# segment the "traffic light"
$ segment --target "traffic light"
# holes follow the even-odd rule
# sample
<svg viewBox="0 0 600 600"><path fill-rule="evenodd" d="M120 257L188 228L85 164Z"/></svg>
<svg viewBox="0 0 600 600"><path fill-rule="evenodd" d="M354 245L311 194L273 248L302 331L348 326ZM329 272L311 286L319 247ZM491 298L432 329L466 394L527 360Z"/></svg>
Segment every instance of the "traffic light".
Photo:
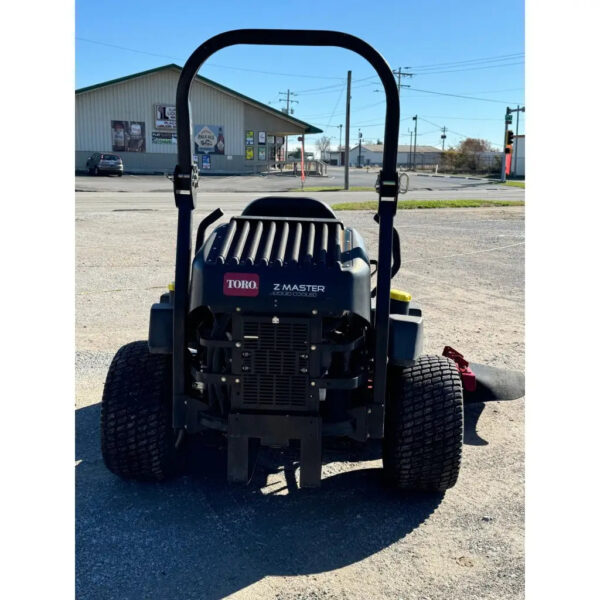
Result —
<svg viewBox="0 0 600 600"><path fill-rule="evenodd" d="M504 149L505 154L509 154L511 153L512 145L514 137L514 134L512 130L508 130L506 133L506 137L505 150Z"/></svg>

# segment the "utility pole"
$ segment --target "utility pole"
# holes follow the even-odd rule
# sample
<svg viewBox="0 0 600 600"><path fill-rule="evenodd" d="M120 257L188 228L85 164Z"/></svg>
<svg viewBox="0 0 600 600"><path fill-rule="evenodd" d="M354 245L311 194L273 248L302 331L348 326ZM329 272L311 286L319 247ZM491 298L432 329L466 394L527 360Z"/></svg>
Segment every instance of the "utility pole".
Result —
<svg viewBox="0 0 600 600"><path fill-rule="evenodd" d="M409 149L408 158L408 169L410 170L412 163L412 147L413 133L411 129L409 129L410 139Z"/></svg>
<svg viewBox="0 0 600 600"><path fill-rule="evenodd" d="M362 134L360 129L359 128L358 137L359 145L358 162L357 166L360 167L362 166L361 152L361 148Z"/></svg>
<svg viewBox="0 0 600 600"><path fill-rule="evenodd" d="M350 124L350 111L351 89L351 71L348 71L347 76L347 88L346 111L345 145L345 159L344 164L345 168L344 173L344 189L349 190L349 146Z"/></svg>
<svg viewBox="0 0 600 600"><path fill-rule="evenodd" d="M397 84L399 96L399 102L400 100L400 91L401 87L411 87L408 85L402 85L401 82L401 78L404 77L412 77L413 75L412 73L402 72L402 67L398 67L398 69L393 71L393 73L397 75L398 79L398 84ZM408 69L411 67L404 67L404 69Z"/></svg>
<svg viewBox="0 0 600 600"><path fill-rule="evenodd" d="M414 115L413 120L415 121L414 142L414 156L413 154L414 159L413 161L414 165L414 169L416 172L416 162L417 142L417 133L418 115Z"/></svg>
<svg viewBox="0 0 600 600"><path fill-rule="evenodd" d="M519 133L519 112L525 112L525 107L520 107L519 104L516 110L517 114L516 133L516 138L514 160L514 166L515 172L518 167L517 158L518 154L519 138L518 139Z"/></svg>
<svg viewBox="0 0 600 600"><path fill-rule="evenodd" d="M291 92L288 88L287 92L279 92L279 94L285 96L286 98L286 108L281 110L286 114L293 114L293 108L290 113L290 103L299 103L299 101L291 99L290 100L290 96L294 96L298 95L294 92ZM280 101L283 100L280 97Z"/></svg>
<svg viewBox="0 0 600 600"><path fill-rule="evenodd" d="M294 92L290 92L288 88L286 92L277 92L281 95L286 96L286 108L281 111L288 115L293 114L293 108L290 113L290 103L300 103L296 100L290 100L290 95L294 96L298 95ZM285 159L287 162L288 154L288 136L285 136ZM282 100L280 97L280 101Z"/></svg>
<svg viewBox="0 0 600 600"><path fill-rule="evenodd" d="M398 70L392 72L397 75L398 79L398 83L397 85L398 89L399 107L399 111L401 114L400 105L400 91L402 87L411 87L408 85L402 85L401 81L403 77L412 77L413 75L412 73L402 72L402 67L398 67ZM405 69L409 69L411 67L404 67ZM401 117L399 113L399 118Z"/></svg>
<svg viewBox="0 0 600 600"><path fill-rule="evenodd" d="M441 137L442 141L442 152L444 152L445 145L446 133L447 129L446 126L443 126L442 129L442 133Z"/></svg>
<svg viewBox="0 0 600 600"><path fill-rule="evenodd" d="M339 124L338 127L340 131L339 132L340 139L339 143L339 147L338 147L341 153L342 143L342 132L343 124Z"/></svg>

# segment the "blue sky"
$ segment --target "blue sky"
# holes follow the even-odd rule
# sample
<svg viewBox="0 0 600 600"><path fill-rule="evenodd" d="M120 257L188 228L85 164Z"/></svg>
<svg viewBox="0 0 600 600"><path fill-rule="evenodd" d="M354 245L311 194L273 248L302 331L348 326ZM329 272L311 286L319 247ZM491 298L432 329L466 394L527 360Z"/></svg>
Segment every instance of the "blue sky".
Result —
<svg viewBox="0 0 600 600"><path fill-rule="evenodd" d="M408 143L413 114L418 114L418 143L440 146L440 127L448 127L446 147L458 144L465 136L483 138L498 146L502 144L504 108L524 105L524 5L522 1L486 2L467 0L452 2L431 0L426 3L383 0L374 3L332 0L328 2L243 1L193 3L176 1L127 2L108 0L101 2L76 1L76 87L82 87L173 62L183 64L191 52L206 39L225 30L250 27L334 29L357 35L375 47L394 69L408 67L415 74L402 80L411 88L401 88L401 143ZM383 136L384 100L375 72L360 56L342 49L260 46L236 46L217 53L200 69L200 74L276 108L283 107L281 92L293 91L295 117L316 125L332 138L334 148L339 142L339 124L344 124L346 72L351 69L353 78L350 144L357 144L359 127L367 143ZM525 133L525 113L520 114L519 133ZM318 136L308 136L308 145Z"/></svg>

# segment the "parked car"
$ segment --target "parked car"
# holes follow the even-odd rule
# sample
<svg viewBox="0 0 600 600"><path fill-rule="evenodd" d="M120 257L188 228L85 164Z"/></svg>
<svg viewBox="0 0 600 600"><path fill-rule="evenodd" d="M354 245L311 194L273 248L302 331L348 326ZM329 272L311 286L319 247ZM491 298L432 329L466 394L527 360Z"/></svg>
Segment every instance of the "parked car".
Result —
<svg viewBox="0 0 600 600"><path fill-rule="evenodd" d="M100 153L94 153L87 160L86 166L90 175L109 174L115 174L119 176L123 176L123 162L120 156L116 154Z"/></svg>

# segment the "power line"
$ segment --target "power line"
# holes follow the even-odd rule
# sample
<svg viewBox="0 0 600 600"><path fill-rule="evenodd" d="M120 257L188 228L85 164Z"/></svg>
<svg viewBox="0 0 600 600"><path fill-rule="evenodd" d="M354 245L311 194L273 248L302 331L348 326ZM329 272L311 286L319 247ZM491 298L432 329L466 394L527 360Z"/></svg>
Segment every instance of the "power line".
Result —
<svg viewBox="0 0 600 600"><path fill-rule="evenodd" d="M521 52L512 54L495 56L486 58L473 59L462 61L455 61L410 67L414 69L422 69L426 71L435 67L453 67L471 63L475 64L485 62L497 62L503 60L507 60L511 58L523 57L524 53ZM316 88L312 88L304 90L299 90L298 93L306 93L319 91L334 88L345 84L331 84L333 85ZM355 82L367 81L368 80L378 79L378 75L374 75L357 79L356 78ZM490 65L491 67L502 66L504 65ZM486 68L485 66L476 68ZM455 69L459 71L464 69ZM355 86L358 87L366 87L364 86ZM480 92L484 94L488 92Z"/></svg>
<svg viewBox="0 0 600 600"><path fill-rule="evenodd" d="M345 88L341 88L336 102L334 107L330 116L326 127L328 128L329 127L334 116L334 114L337 109Z"/></svg>
<svg viewBox="0 0 600 600"><path fill-rule="evenodd" d="M346 87L346 83L333 84L316 88L311 88L303 90L298 90L298 94L307 94L318 91L323 90L330 90L337 91L337 88L342 87L344 90ZM378 74L373 76L371 76L355 80L355 82L359 82L378 78ZM358 87L367 87L365 86L355 86ZM336 79L341 79L340 77Z"/></svg>
<svg viewBox="0 0 600 600"><path fill-rule="evenodd" d="M380 123L374 124L367 122L363 124L358 124L354 125L355 127L368 128L376 127L380 127L385 125L385 123ZM323 127L333 129L339 126L334 126L326 125L322 123L313 122L312 124L318 127ZM412 119L412 117L407 117L399 120L401 122ZM342 113L337 113L340 114ZM312 122L312 117L311 120Z"/></svg>
<svg viewBox="0 0 600 600"><path fill-rule="evenodd" d="M500 61L517 55L518 54L493 57L486 59L473 59L466 61L458 61L419 66L413 68L423 69L423 73L415 73L423 75L493 68L518 64L523 64L523 62L516 62L503 64L473 67L472 68L443 70L440 71L428 70L438 66L457 66L463 64L476 64L486 61ZM344 78L332 76L320 76L304 74L276 72L225 65L216 63L203 65L206 68L218 68L280 76L344 81ZM82 37L76 36L76 40L127 51L162 58L166 58L172 60L186 60L186 58L150 52ZM343 88L343 83L317 88L313 88L305 90L299 90L298 93L305 93L317 91L328 90L337 91L341 85ZM375 79L379 76L375 75L357 79L356 82L366 81Z"/></svg>
<svg viewBox="0 0 600 600"><path fill-rule="evenodd" d="M307 92L298 92L299 95L304 96L319 95L323 95L332 94L336 92L340 89L345 90L345 84L338 84L330 86L326 86L323 88L313 88L313 91ZM353 86L353 89L357 89L369 87L377 83L375 82L368 82L361 85ZM324 90L322 91L316 91L318 90Z"/></svg>
<svg viewBox="0 0 600 600"><path fill-rule="evenodd" d="M411 68L428 68L453 65L469 63L473 62L486 61L505 59L525 54L522 51L517 53L510 54L504 55L497 55L489 57L485 57L460 61L451 61L447 62L437 63L422 65L417 65Z"/></svg>
<svg viewBox="0 0 600 600"><path fill-rule="evenodd" d="M147 55L152 56L171 59L172 60L182 60L182 57L175 57L168 55L158 54L150 52L135 49L112 44L89 39L76 36L75 38L76 40L114 48Z"/></svg>
<svg viewBox="0 0 600 600"><path fill-rule="evenodd" d="M442 126L439 125L430 121L429 121L421 116L421 119L427 123L439 129L442 129Z"/></svg>
<svg viewBox="0 0 600 600"><path fill-rule="evenodd" d="M218 68L242 71L290 77L295 77L317 79L328 79L343 80L343 78L330 76L318 76L293 73L285 73L243 68L213 63L203 65L204 68ZM128 51L141 54L174 60L184 61L188 58L159 54L122 46L80 37L74 39L81 41Z"/></svg>
<svg viewBox="0 0 600 600"><path fill-rule="evenodd" d="M385 99L384 101L377 102L373 104L366 105L353 109L353 113L386 103ZM330 116L329 113L324 113L316 115L309 116L303 116L304 120L310 118L311 120L315 118L322 118ZM337 113L331 116L337 116L345 113Z"/></svg>
<svg viewBox="0 0 600 600"><path fill-rule="evenodd" d="M508 104L516 104L516 102L501 100L496 100L485 98L480 98L471 96L440 92L410 87L408 90L412 92L420 92L437 95L453 97L486 102ZM386 103L382 101L377 103L364 106L355 109L355 111L362 110ZM330 115L327 113L308 116L304 117L308 119L319 118L328 116Z"/></svg>
<svg viewBox="0 0 600 600"><path fill-rule="evenodd" d="M416 70L425 71L431 71L439 69L448 69L461 68L480 67L493 64L494 63L503 63L509 61L513 61L522 60L524 57L524 53L519 53L514 55L508 55L505 57L501 57L489 59L476 59L469 61L459 61L451 63L441 63L437 65L431 65L427 67L412 67Z"/></svg>
<svg viewBox="0 0 600 600"><path fill-rule="evenodd" d="M469 96L457 94L438 92L430 90L418 89L411 86L410 91L414 91L433 94L446 96L455 97L466 99L483 101L487 102L507 104L514 104L514 102L503 100L496 100Z"/></svg>
<svg viewBox="0 0 600 600"><path fill-rule="evenodd" d="M489 118L467 117L463 117L441 116L433 116L427 115L424 117L435 118L455 120L459 120L476 121L476 120L483 121L493 121L495 122L504 120L504 118Z"/></svg>
<svg viewBox="0 0 600 600"><path fill-rule="evenodd" d="M469 68L459 69L446 70L436 71L431 71L417 72L414 74L423 76L428 75L459 72L478 70L488 69L502 67L525 64L523 60L518 62L508 63L497 65L490 65L486 66Z"/></svg>

